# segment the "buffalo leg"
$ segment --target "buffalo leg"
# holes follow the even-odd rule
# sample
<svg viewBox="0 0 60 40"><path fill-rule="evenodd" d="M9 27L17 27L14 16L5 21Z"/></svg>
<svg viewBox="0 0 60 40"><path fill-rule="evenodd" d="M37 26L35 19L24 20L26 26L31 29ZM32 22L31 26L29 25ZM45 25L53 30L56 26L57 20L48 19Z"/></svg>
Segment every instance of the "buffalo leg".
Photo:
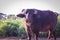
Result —
<svg viewBox="0 0 60 40"><path fill-rule="evenodd" d="M51 28L48 33L48 39L50 39L53 34L53 32Z"/></svg>
<svg viewBox="0 0 60 40"><path fill-rule="evenodd" d="M56 38L55 31L50 30L49 32L48 39L50 39L53 34L53 36L54 40L56 40Z"/></svg>
<svg viewBox="0 0 60 40"><path fill-rule="evenodd" d="M28 40L31 40L31 35L32 34L28 33Z"/></svg>
<svg viewBox="0 0 60 40"><path fill-rule="evenodd" d="M56 40L56 34L55 36L56 32L54 30L53 32L53 36L54 40Z"/></svg>
<svg viewBox="0 0 60 40"><path fill-rule="evenodd" d="M38 37L39 33L37 33L39 32L35 33L35 40L38 40Z"/></svg>
<svg viewBox="0 0 60 40"><path fill-rule="evenodd" d="M50 30L49 29L48 36L48 40L50 39L52 34Z"/></svg>
<svg viewBox="0 0 60 40"><path fill-rule="evenodd" d="M27 36L28 38L26 39L31 40L31 31L29 27L27 27Z"/></svg>

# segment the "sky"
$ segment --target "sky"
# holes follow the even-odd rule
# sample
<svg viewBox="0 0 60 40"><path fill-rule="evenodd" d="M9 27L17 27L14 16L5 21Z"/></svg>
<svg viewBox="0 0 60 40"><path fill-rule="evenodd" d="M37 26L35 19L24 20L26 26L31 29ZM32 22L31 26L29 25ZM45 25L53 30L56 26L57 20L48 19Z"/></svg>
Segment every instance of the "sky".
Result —
<svg viewBox="0 0 60 40"><path fill-rule="evenodd" d="M59 11L60 7L60 0L0 0L0 13L9 14L15 14L16 15L20 13L22 9L35 8L35 9L44 10L50 10L55 12L60 13L60 9Z"/></svg>

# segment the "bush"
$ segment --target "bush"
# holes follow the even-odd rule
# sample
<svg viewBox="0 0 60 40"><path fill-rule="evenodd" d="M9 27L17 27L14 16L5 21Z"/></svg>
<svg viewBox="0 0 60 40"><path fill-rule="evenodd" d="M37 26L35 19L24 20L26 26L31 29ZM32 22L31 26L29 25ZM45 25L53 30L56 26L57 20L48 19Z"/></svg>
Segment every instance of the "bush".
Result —
<svg viewBox="0 0 60 40"><path fill-rule="evenodd" d="M8 20L0 21L0 36L3 37L4 36L5 37L9 36L8 37L14 36L18 37L18 36L22 38L26 38L26 35L25 30L23 24L23 19L11 20L13 19L6 19Z"/></svg>

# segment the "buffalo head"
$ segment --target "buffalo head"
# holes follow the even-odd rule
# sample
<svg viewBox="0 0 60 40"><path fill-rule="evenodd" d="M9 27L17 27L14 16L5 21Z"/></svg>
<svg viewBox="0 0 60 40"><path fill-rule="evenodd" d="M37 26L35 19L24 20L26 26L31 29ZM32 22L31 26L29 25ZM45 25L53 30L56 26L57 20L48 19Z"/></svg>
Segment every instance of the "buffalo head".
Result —
<svg viewBox="0 0 60 40"><path fill-rule="evenodd" d="M25 18L29 18L30 17L31 18L33 14L36 14L37 13L36 9L23 9L20 14L17 15L17 17Z"/></svg>

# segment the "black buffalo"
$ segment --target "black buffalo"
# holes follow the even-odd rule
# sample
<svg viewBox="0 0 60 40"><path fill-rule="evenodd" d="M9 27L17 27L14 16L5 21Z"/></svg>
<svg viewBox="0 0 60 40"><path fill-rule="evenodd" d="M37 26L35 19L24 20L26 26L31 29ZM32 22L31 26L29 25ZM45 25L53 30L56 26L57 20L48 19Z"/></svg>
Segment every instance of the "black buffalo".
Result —
<svg viewBox="0 0 60 40"><path fill-rule="evenodd" d="M48 10L44 10L32 9L23 9L20 14L17 15L18 17L25 18L25 23L26 27L25 28L29 39L27 40L31 40L31 33L35 34L35 40L39 40L38 39L39 32L48 32L49 35L48 36L49 40L52 35L53 35L54 40L56 40L55 30L56 28L57 20L58 14L55 12Z"/></svg>

